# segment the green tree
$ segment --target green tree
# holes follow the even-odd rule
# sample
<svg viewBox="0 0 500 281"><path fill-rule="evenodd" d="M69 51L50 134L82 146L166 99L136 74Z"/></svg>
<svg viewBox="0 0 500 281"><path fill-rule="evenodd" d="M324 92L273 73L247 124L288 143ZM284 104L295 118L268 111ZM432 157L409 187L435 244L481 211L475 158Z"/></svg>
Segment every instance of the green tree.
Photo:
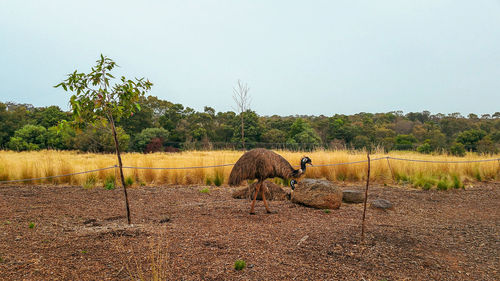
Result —
<svg viewBox="0 0 500 281"><path fill-rule="evenodd" d="M152 140L156 138L161 140L162 141L162 145L164 146L166 141L167 141L169 136L169 132L166 129L162 128L147 128L143 130L142 130L140 134L136 135L135 139L134 140L134 147L136 151L145 152L148 145L149 144L150 144Z"/></svg>
<svg viewBox="0 0 500 281"><path fill-rule="evenodd" d="M287 139L287 133L282 131L278 129L273 128L264 132L261 136L261 140L262 142L274 144L285 143Z"/></svg>
<svg viewBox="0 0 500 281"><path fill-rule="evenodd" d="M473 130L462 131L464 132L459 133L456 139L456 142L461 143L463 144L466 150L473 151L477 151L477 145L480 140L484 137L486 136L486 132L479 130L471 129Z"/></svg>
<svg viewBox="0 0 500 281"><path fill-rule="evenodd" d="M397 135L395 141L394 149L399 150L412 150L413 148L414 143L416 142L416 138L412 135Z"/></svg>
<svg viewBox="0 0 500 281"><path fill-rule="evenodd" d="M242 122L236 118L233 123L233 133L232 142L241 142L242 138L242 134L241 126L243 123L245 127L242 145L244 144L248 144L249 148L254 147L256 142L259 142L262 130L261 129L258 115L254 111L248 110L243 113L244 122Z"/></svg>
<svg viewBox="0 0 500 281"><path fill-rule="evenodd" d="M312 149L320 144L321 140L317 133L313 130L310 124L305 120L301 118L297 118L290 128L290 130L287 143L294 144L301 144L302 148L308 150Z"/></svg>
<svg viewBox="0 0 500 281"><path fill-rule="evenodd" d="M45 149L47 142L47 132L46 128L42 126L32 125L25 125L20 129L16 131L13 137L11 137L8 146L10 149L18 151L33 150Z"/></svg>
<svg viewBox="0 0 500 281"><path fill-rule="evenodd" d="M498 152L498 150L495 145L491 138L488 136L484 136L477 144L477 152L481 154L493 154Z"/></svg>
<svg viewBox="0 0 500 281"><path fill-rule="evenodd" d="M34 108L30 114L30 118L33 119L35 124L40 125L46 128L49 128L53 126L57 126L61 121L70 119L70 115L68 113L64 112L57 106L48 106L50 107Z"/></svg>
<svg viewBox="0 0 500 281"><path fill-rule="evenodd" d="M110 134L110 129L108 125L100 123L96 123L88 126L83 130L76 133L75 141L74 145L76 149L87 152L100 153L112 153L116 151L113 134ZM119 145L121 151L125 151L128 149L130 141L130 136L120 127L116 127L117 137Z"/></svg>
<svg viewBox="0 0 500 281"><path fill-rule="evenodd" d="M461 143L454 143L449 149L449 153L455 156L459 156L461 157L465 156L465 148L463 144Z"/></svg>
<svg viewBox="0 0 500 281"><path fill-rule="evenodd" d="M32 105L24 105L9 103L0 103L0 148L7 147L7 144L14 135L15 131L20 129L29 122L29 114L28 107L32 108Z"/></svg>
<svg viewBox="0 0 500 281"><path fill-rule="evenodd" d="M121 180L124 192L128 223L130 224L130 212L120 153L120 149L115 122L119 122L123 117L133 115L133 113L140 110L139 100L145 93L151 89L152 83L143 78L133 80L127 79L123 76L113 85L109 84L115 79L111 72L117 65L113 60L101 55L95 67L92 68L90 73L79 73L75 70L73 73L69 74L67 79L54 87L61 87L66 91L70 91L74 93L70 99L70 104L73 111L73 115L75 119L73 124L77 126L81 126L88 122L92 123L101 122L109 124L114 139L115 149L118 160Z"/></svg>
<svg viewBox="0 0 500 281"><path fill-rule="evenodd" d="M62 128L55 126L53 126L47 129L47 148L60 150L75 149L75 141L76 133L73 128L69 126L65 126Z"/></svg>

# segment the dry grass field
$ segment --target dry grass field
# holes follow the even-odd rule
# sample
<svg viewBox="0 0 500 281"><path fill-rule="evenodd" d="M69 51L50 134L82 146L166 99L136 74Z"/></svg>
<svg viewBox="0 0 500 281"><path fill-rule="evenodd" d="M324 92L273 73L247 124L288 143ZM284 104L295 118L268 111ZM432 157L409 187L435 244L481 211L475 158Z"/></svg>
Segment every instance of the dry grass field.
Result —
<svg viewBox="0 0 500 281"><path fill-rule="evenodd" d="M500 179L500 161L473 163L425 163L382 159L371 163L371 181L383 184L407 184L426 189L435 188L446 189L465 185L470 182L487 181L496 181ZM0 151L0 180L12 180L53 176L109 167L116 164L116 156L112 154L101 154L81 153L73 151L48 151L24 152ZM338 182L354 182L366 180L366 163L331 166L320 166L323 165L367 160L365 152L341 150L342 151L325 151L303 152L276 151L296 166L302 156L307 155L312 159L314 166L308 169L306 176L312 178L322 178ZM190 151L178 153L155 153L151 154L125 153L123 157L124 166L162 168L175 168L219 165L235 163L243 152L239 151ZM131 185L136 186L170 184L197 184L220 185L226 183L232 166L225 167L169 170L125 169L125 176ZM50 179L24 182L28 184L60 184L81 185L86 187L103 186L105 182L116 176L116 168L93 173ZM443 155L427 155L410 152L392 152L388 154L376 153L371 155L372 160L388 156L411 159L438 161L458 161L500 158L500 155L482 156L471 153L462 158Z"/></svg>

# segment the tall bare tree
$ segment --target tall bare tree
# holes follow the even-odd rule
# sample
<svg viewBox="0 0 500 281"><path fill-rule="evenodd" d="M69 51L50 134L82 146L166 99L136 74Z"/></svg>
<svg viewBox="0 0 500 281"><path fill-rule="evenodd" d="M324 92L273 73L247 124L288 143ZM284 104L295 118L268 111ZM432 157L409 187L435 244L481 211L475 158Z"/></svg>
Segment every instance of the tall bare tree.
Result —
<svg viewBox="0 0 500 281"><path fill-rule="evenodd" d="M242 83L239 79L236 87L233 87L233 100L235 101L237 109L240 114L241 122L241 140L244 151L245 150L244 127L244 115L243 115L246 111L250 109L251 98L248 92L249 92L250 89L246 83Z"/></svg>

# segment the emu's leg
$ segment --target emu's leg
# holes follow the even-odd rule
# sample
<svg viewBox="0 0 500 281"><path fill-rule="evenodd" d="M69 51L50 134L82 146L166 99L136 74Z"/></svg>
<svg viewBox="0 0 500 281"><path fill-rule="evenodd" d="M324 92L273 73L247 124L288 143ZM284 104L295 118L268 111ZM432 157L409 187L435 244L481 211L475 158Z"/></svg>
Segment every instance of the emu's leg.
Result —
<svg viewBox="0 0 500 281"><path fill-rule="evenodd" d="M255 214L254 209L254 207L256 200L257 195L260 190L260 188L262 184L262 183L259 179L259 181L256 186L256 189L254 195L253 202L252 200L250 214Z"/></svg>
<svg viewBox="0 0 500 281"><path fill-rule="evenodd" d="M267 213L272 213L269 208L267 203L265 195L266 189L268 189L267 186L264 185L262 189L261 187L262 197L266 210ZM264 182L263 184L265 184Z"/></svg>

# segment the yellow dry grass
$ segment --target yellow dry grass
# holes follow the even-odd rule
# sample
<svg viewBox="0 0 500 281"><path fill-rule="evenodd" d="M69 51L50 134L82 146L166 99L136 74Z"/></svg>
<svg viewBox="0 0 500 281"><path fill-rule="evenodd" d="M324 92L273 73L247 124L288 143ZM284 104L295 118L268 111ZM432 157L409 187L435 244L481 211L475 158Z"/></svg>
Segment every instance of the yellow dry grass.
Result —
<svg viewBox="0 0 500 281"><path fill-rule="evenodd" d="M29 152L0 151L0 180L11 180L44 177L78 172L113 166L117 162L114 154L101 154L81 153L73 151L56 151L46 150ZM381 183L391 183L400 182L413 183L418 179L430 179L437 181L443 178L456 177L462 182L500 179L500 161L474 163L446 164L434 163L422 163L392 160L383 159L377 161L373 161L371 167L371 180ZM156 153L150 154L124 153L122 157L124 166L163 168L177 168L228 164L235 163L243 152L239 151L190 151L178 153ZM125 177L131 178L136 185L191 184L210 184L219 182L226 183L232 166L197 169L157 170L124 169ZM361 151L336 150L338 151L323 151L305 152L275 151L284 157L294 165L298 164L302 156L306 155L310 157L314 165L322 165L366 160L366 153ZM323 178L334 181L341 181L353 182L366 180L366 163L317 167L310 167L307 171L307 177L314 178ZM117 169L111 169L93 173L59 178L30 181L25 183L86 185L102 185L107 177L116 175ZM389 156L402 158L441 161L453 161L476 160L499 158L500 154L487 157L470 153L464 158L442 155L425 155L412 152L392 152L388 154L378 152L370 155L372 159Z"/></svg>

